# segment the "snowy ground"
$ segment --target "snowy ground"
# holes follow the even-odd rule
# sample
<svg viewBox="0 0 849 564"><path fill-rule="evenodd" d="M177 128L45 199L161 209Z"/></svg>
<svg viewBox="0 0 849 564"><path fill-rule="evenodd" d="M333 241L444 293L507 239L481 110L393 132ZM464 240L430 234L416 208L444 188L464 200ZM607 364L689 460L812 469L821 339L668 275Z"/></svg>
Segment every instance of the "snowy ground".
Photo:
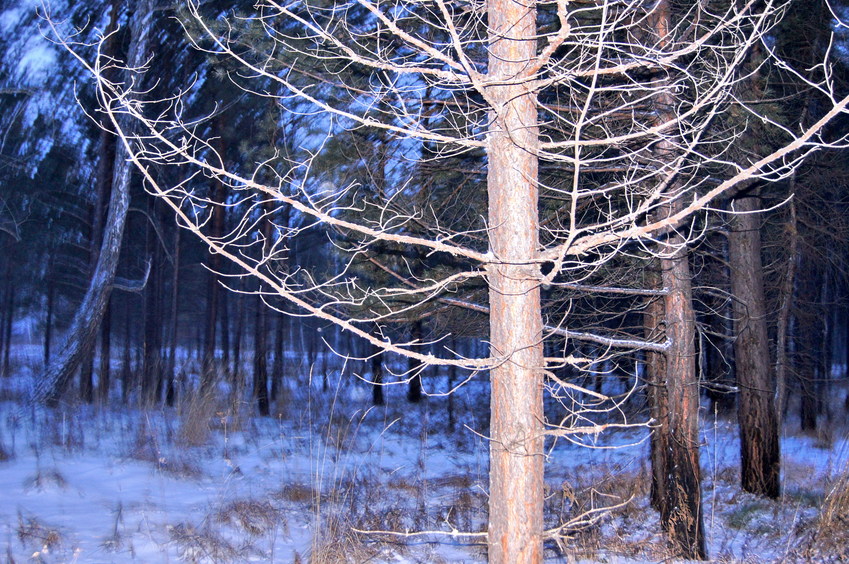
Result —
<svg viewBox="0 0 849 564"><path fill-rule="evenodd" d="M344 375L342 385L325 392L318 385L290 391L283 413L264 419L247 417L248 406L210 400L190 402L173 409L148 410L83 406L35 414L18 412L17 402L32 373L23 365L17 378L0 380L0 561L20 562L223 562L485 562L479 538L432 534L408 537L355 531L482 531L486 520L487 448L485 440L467 428L481 429L486 418L485 386L477 383L462 389L454 399L457 420L454 431L447 429L445 398L430 398L415 407L404 403L402 389L389 388L387 408L369 409L369 389ZM733 421L706 415L703 430L703 490L710 556L717 562L840 561L839 547L830 547L818 518L832 484L844 473L849 455L845 425L831 427L831 436L808 437L793 433L783 439L784 499L774 503L741 493L738 487L738 447ZM574 537L565 551L547 550L547 562L658 562L668 556L654 512L647 508L648 476L646 430L638 428L601 436L599 445L627 445L616 449L592 449L559 444L551 452L548 468L547 526L585 510L633 500Z"/></svg>

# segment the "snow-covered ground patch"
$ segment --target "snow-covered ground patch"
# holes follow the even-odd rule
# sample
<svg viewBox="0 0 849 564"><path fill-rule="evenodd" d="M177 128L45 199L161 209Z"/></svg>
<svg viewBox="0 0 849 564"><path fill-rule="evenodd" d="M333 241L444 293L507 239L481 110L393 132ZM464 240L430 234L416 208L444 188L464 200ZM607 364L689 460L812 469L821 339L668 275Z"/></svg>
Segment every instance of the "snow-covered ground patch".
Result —
<svg viewBox="0 0 849 564"><path fill-rule="evenodd" d="M485 382L473 382L453 397L454 428L449 430L446 398L431 397L416 406L405 403L402 388L388 388L386 407L370 408L368 388L349 374L333 375L329 391L310 384L289 387L279 414L265 418L252 416L252 405L225 398L187 401L174 408L139 409L115 405L102 407L81 405L37 412L21 410L19 401L33 373L22 368L21 377L0 380L0 534L3 558L9 562L222 562L440 562L473 563L486 561L481 535L486 522L487 459ZM711 558L719 562L840 561L839 550L822 542L821 509L829 506L829 489L845 474L849 459L845 427L833 428L830 441L793 432L783 438L783 499L764 500L739 491L739 445L734 421L706 416L702 434L704 516ZM562 550L551 543L546 562L657 562L669 556L656 513L648 507L649 475L647 429L636 428L602 434L596 449L558 443L550 451L547 469L546 527L600 507L620 506L588 529L576 532Z"/></svg>

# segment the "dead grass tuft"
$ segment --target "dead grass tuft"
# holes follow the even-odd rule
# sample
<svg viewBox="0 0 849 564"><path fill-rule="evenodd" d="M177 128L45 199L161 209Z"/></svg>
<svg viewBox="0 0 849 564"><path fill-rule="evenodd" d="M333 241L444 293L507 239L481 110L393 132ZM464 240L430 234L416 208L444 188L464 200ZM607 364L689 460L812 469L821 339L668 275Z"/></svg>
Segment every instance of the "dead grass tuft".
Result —
<svg viewBox="0 0 849 564"><path fill-rule="evenodd" d="M279 525L285 525L285 521L278 510L267 501L247 500L238 500L230 503L220 509L217 515L217 520L222 523L235 524L251 536L261 536L272 530Z"/></svg>
<svg viewBox="0 0 849 564"><path fill-rule="evenodd" d="M807 561L828 563L833 562L849 562L849 466L833 482L825 497L819 516L813 523L794 552L794 556Z"/></svg>
<svg viewBox="0 0 849 564"><path fill-rule="evenodd" d="M285 485L277 495L277 498L295 503L308 504L312 503L317 499L319 494L313 486L297 483Z"/></svg>
<svg viewBox="0 0 849 564"><path fill-rule="evenodd" d="M142 425L139 429L132 449L129 455L131 459L152 463L158 471L179 478L189 478L196 479L203 475L202 471L196 463L187 458L186 452L173 456L168 456L160 449L158 441L154 433L150 432L147 425Z"/></svg>
<svg viewBox="0 0 849 564"><path fill-rule="evenodd" d="M18 520L17 535L19 539L25 546L42 550L40 551L48 550L53 551L61 542L61 535L58 529L47 526L34 517L24 518L22 514L18 512Z"/></svg>
<svg viewBox="0 0 849 564"><path fill-rule="evenodd" d="M242 552L226 540L208 528L201 530L197 529L192 525L182 523L169 528L169 535L172 542L179 548L181 560L192 563L209 562L242 562Z"/></svg>
<svg viewBox="0 0 849 564"><path fill-rule="evenodd" d="M179 441L188 446L202 446L208 443L214 426L222 418L218 415L223 411L218 404L213 388L202 393L196 390L186 402L182 403L179 409L180 424Z"/></svg>

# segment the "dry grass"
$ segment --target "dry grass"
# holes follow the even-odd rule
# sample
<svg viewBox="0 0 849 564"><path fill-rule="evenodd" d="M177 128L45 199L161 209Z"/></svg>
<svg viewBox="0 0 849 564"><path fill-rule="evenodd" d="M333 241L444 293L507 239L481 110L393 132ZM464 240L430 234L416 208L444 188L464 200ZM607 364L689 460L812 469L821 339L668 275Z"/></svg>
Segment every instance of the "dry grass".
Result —
<svg viewBox="0 0 849 564"><path fill-rule="evenodd" d="M252 537L264 535L278 526L285 526L286 521L281 512L274 508L269 502L248 499L233 501L221 508L216 515L216 521L234 525Z"/></svg>
<svg viewBox="0 0 849 564"><path fill-rule="evenodd" d="M803 523L800 528L805 531L802 540L792 554L794 558L804 561L829 563L849 562L849 467L847 467L832 483L822 504L818 518L807 527Z"/></svg>
<svg viewBox="0 0 849 564"><path fill-rule="evenodd" d="M178 411L180 421L179 440L182 444L189 446L202 446L207 444L210 440L213 427L221 418L218 414L227 409L222 410L214 392L214 386L211 389L202 393L198 390L190 394L188 400L180 404Z"/></svg>
<svg viewBox="0 0 849 564"><path fill-rule="evenodd" d="M25 518L19 511L18 518L17 537L26 546L37 550L32 558L40 560L40 553L53 550L60 545L62 538L58 529L47 526L37 519L33 517Z"/></svg>
<svg viewBox="0 0 849 564"><path fill-rule="evenodd" d="M181 560L192 563L209 562L219 563L242 562L245 556L244 551L240 550L208 527L201 529L196 528L192 525L182 523L169 528L169 538L179 549Z"/></svg>

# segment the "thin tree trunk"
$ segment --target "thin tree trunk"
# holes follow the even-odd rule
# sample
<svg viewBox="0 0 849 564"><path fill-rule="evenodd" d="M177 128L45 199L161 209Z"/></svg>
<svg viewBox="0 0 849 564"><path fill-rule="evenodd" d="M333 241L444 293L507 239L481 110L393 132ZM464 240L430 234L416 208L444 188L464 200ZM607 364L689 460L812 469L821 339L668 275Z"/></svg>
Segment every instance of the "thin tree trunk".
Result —
<svg viewBox="0 0 849 564"><path fill-rule="evenodd" d="M488 558L492 564L521 564L542 562L544 472L542 395L544 362L541 309L538 268L529 266L536 257L539 245L538 200L538 130L535 98L524 87L521 80L529 61L535 59L537 43L535 4L503 0L492 0L487 5L489 32L488 79L497 83L487 87L493 109L487 141L488 231L491 253L497 259L487 266L490 308L490 352L493 357L506 359L490 371L491 389L489 521L488 528Z"/></svg>
<svg viewBox="0 0 849 564"><path fill-rule="evenodd" d="M268 416L270 412L269 406L267 360L268 351L267 342L267 325L268 309L259 297L257 297L255 321L254 346L253 396L257 404L258 413L262 416Z"/></svg>
<svg viewBox="0 0 849 564"><path fill-rule="evenodd" d="M282 314L277 314L275 322L273 361L271 379L271 402L277 402L278 398L283 399L282 389L284 365L284 339L286 317ZM282 400L277 406L283 403Z"/></svg>
<svg viewBox="0 0 849 564"><path fill-rule="evenodd" d="M786 406L787 391L788 343L789 329L794 300L794 290L796 282L796 269L798 258L799 241L795 202L792 198L789 203L790 219L788 226L789 240L788 245L789 251L785 276L782 282L780 291L781 299L776 331L776 358L775 367L776 381L775 408L777 419L777 428L781 429ZM795 174L790 181L791 194L795 181Z"/></svg>
<svg viewBox="0 0 849 564"><path fill-rule="evenodd" d="M668 398L666 386L666 355L660 352L646 351L646 372L647 398L651 419L656 423L650 438L650 454L652 479L650 493L650 505L663 516L668 516L670 512L668 507L669 499L666 492L666 469L669 465L668 459L670 435L670 429L668 415ZM643 311L646 339L651 342L657 341L661 335L664 319L664 301L658 298L651 298ZM653 260L651 265L646 269L648 288L663 288L658 262Z"/></svg>
<svg viewBox="0 0 849 564"><path fill-rule="evenodd" d="M14 286L11 281L11 277L7 275L4 302L4 321L0 330L3 334L1 352L2 350L2 375L6 377L11 376L11 366L10 355L12 343L12 333L15 310L15 297ZM11 266L7 264L7 272L11 270Z"/></svg>
<svg viewBox="0 0 849 564"><path fill-rule="evenodd" d="M112 317L112 300L111 296L106 308L101 324L100 337L100 359L98 373L98 378L97 397L100 402L104 403L108 401L111 376L111 339Z"/></svg>
<svg viewBox="0 0 849 564"><path fill-rule="evenodd" d="M176 359L178 343L179 319L179 298L180 276L181 261L180 238L181 229L179 227L174 230L173 250L174 248L172 277L171 284L171 303L169 337L170 335L168 362L168 366L166 372L166 376L168 381L165 393L165 402L168 407L175 405L176 396L175 382L176 376Z"/></svg>
<svg viewBox="0 0 849 564"><path fill-rule="evenodd" d="M407 397L408 402L413 403L417 403L421 401L422 397L422 382L421 378L422 366L420 362L414 359L409 359L408 366L408 371L410 379L408 384ZM418 320L412 324L412 333L411 337L413 342L421 342L422 338L422 322Z"/></svg>
<svg viewBox="0 0 849 564"><path fill-rule="evenodd" d="M55 282L53 278L52 265L50 265L47 279L46 313L43 349L43 361L45 369L50 365L51 353L51 348L53 336L55 289Z"/></svg>
<svg viewBox="0 0 849 564"><path fill-rule="evenodd" d="M749 196L735 199L731 233L729 237L729 252L731 272L731 289L734 297L735 349L735 366L739 390L738 405L738 422L741 440L741 482L743 490L775 499L780 495L780 453L778 421L775 411L775 385L771 368L761 255L760 221L756 213L759 208L757 197Z"/></svg>
<svg viewBox="0 0 849 564"><path fill-rule="evenodd" d="M36 403L56 404L60 398L60 392L73 375L87 351L91 350L110 296L118 262L128 206L131 177L131 164L128 159L126 150L122 143L116 152L107 219L97 265L83 300L76 312L59 353L47 367L34 388L31 400ZM148 33L153 27L148 20L151 13L149 0L141 0L137 5L132 24L132 38L129 49L128 66L135 69L141 66L147 50Z"/></svg>

